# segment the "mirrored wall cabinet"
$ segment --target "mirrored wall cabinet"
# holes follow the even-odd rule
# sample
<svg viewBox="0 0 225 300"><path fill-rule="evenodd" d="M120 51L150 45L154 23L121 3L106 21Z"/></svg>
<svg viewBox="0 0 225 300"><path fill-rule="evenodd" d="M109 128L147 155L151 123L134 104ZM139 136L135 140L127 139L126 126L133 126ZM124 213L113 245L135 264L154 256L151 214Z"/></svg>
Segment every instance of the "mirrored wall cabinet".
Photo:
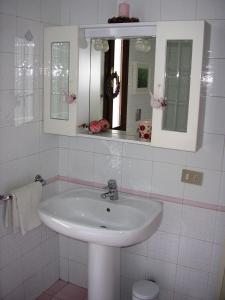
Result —
<svg viewBox="0 0 225 300"><path fill-rule="evenodd" d="M44 132L72 136L78 135L106 139L122 139L132 142L149 144L153 146L192 151L197 151L200 102L200 92L204 37L204 21L171 21L167 22L94 25L90 26L50 27L45 29L44 52L45 78L44 83Z"/></svg>

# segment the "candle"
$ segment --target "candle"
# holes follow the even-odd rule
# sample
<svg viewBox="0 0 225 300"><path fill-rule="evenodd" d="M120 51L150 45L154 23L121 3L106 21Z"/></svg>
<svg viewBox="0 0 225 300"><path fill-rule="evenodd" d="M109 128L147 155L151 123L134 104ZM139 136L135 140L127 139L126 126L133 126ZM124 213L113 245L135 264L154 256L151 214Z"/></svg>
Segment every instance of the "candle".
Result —
<svg viewBox="0 0 225 300"><path fill-rule="evenodd" d="M123 3L125 2L119 4L119 16L124 17L129 17L129 4L127 3Z"/></svg>

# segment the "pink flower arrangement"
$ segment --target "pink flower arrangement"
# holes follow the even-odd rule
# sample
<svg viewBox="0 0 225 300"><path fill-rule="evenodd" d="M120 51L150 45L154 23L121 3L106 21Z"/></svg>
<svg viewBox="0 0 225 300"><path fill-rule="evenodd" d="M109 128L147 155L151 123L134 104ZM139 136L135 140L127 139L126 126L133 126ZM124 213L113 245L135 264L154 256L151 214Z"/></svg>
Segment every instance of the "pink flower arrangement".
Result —
<svg viewBox="0 0 225 300"><path fill-rule="evenodd" d="M96 120L95 120L89 123L89 128L90 132L92 132L94 134L101 132L107 131L110 127L110 126L109 122L105 119L102 119L98 121Z"/></svg>

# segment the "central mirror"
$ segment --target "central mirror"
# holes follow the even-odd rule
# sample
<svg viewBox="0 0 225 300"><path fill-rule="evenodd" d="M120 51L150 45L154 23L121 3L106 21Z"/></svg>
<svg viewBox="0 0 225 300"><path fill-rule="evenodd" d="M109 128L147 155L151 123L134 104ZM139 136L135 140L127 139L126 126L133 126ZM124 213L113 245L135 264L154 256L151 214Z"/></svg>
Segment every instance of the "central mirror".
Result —
<svg viewBox="0 0 225 300"><path fill-rule="evenodd" d="M99 120L103 118L109 122L110 129L124 132L126 135L137 136L137 130L138 126L141 121L151 121L152 112L152 108L150 104L150 92L153 92L154 80L155 56L155 46L156 38L147 36L146 37L130 38L118 38L114 39L102 38L92 38L90 41L90 59L91 65L90 70L89 121Z"/></svg>

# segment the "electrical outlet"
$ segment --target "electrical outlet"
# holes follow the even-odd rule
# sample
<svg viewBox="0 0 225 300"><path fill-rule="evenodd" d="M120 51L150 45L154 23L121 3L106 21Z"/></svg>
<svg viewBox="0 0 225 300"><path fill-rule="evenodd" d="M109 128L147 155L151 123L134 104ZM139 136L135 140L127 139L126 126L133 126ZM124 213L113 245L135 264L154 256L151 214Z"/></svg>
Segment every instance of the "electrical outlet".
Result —
<svg viewBox="0 0 225 300"><path fill-rule="evenodd" d="M202 185L203 175L203 173L201 172L199 172L191 170L183 169L182 172L182 176L181 180L182 182L196 185Z"/></svg>

